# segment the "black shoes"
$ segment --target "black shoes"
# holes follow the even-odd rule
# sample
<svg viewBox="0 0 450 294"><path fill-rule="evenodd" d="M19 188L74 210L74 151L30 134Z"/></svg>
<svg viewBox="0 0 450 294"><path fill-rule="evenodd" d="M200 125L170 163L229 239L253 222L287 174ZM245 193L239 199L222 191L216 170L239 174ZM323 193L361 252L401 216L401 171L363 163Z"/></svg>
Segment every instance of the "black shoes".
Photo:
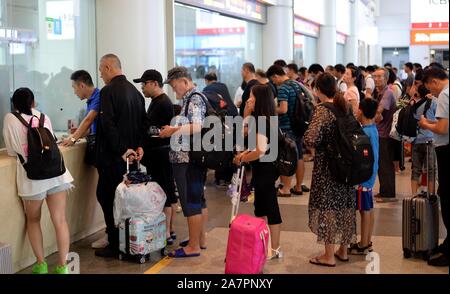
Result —
<svg viewBox="0 0 450 294"><path fill-rule="evenodd" d="M430 258L428 262L428 265L432 266L441 267L448 267L449 265L449 259L444 254L440 253L438 253Z"/></svg>
<svg viewBox="0 0 450 294"><path fill-rule="evenodd" d="M99 249L95 251L95 256L99 257L108 258L118 258L119 254L118 250L110 246L108 246L102 249Z"/></svg>

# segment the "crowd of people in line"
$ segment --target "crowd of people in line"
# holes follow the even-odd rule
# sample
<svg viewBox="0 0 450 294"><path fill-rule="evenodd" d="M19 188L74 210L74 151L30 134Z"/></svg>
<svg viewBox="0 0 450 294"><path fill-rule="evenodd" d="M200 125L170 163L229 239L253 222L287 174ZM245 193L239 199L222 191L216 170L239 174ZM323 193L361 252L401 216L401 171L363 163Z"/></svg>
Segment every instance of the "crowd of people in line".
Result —
<svg viewBox="0 0 450 294"><path fill-rule="evenodd" d="M99 63L100 76L106 85L100 90L94 86L91 75L83 70L75 71L71 77L74 94L87 102L87 113L79 128L61 144L69 147L85 137L89 138L87 156L98 171L97 199L103 211L106 227L107 240L100 240L94 244L96 257L117 258L119 249L119 233L114 224L113 207L116 187L121 183L126 172L125 160L131 156L147 167L152 179L158 183L167 195L164 211L167 219L167 244L172 245L177 237L172 227L178 199L187 222L188 236L169 256L175 258L197 257L207 248L206 227L208 220L207 196L204 189L206 169L190 161L188 149L173 150L170 145L171 139L200 132L207 113L207 106L200 92L219 94L228 104L227 114L234 116L267 118L266 130L250 125L249 129L256 128L256 148L237 153L233 161L236 165L247 164L251 166L254 195L255 216L265 219L270 229L272 251L269 255L270 259L283 258L280 236L282 219L277 197L294 197L310 191L309 208L309 227L325 247L324 253L309 260L312 264L330 267L336 266L336 261L349 262L349 255L364 255L374 250L372 239L374 223L374 198L379 202L392 201L396 196L396 171L399 167L403 145L390 136L395 113L401 100L408 96L408 103L418 103L423 99L432 101L425 114L423 106L417 108L416 116L420 127L418 136L412 143L412 194L418 193L420 178L425 167L427 142L433 140L433 151L437 156L437 171L434 164L429 166L430 174L439 175L439 195L445 227L449 227L448 160L449 151L448 128L448 73L438 64L431 64L424 69L418 64L408 63L403 67L408 79L400 80L398 70L387 64L383 67L346 65L328 66L325 71L320 64L312 64L309 69L277 60L267 71L257 70L252 63L244 63L241 69L243 83L237 90L233 101L226 85L218 81L215 73L208 73L205 77L207 87L201 91L196 86L188 69L181 66L170 69L165 80L157 70L148 70L133 82L140 85L145 98L152 98L149 108L145 110L145 99L133 84L123 75L121 61L116 55L109 54L102 57ZM55 228L60 259L54 273L67 273L66 257L70 247L70 236L65 214L67 193L72 187L73 178L68 170L60 176L39 181L29 179L19 157L28 158L26 127L12 114L7 114L4 120L3 134L9 156L17 157L17 182L18 194L23 201L27 224L27 233L37 260L32 273L47 273L40 222L42 204L46 200ZM327 154L329 148L333 148L337 116L326 105L331 105L342 113L351 112L360 123L372 144L375 162L371 179L355 187L337 182L330 171ZM274 165L260 160L269 151L270 117L278 116L280 130L296 143L299 155L295 177L280 177ZM28 87L15 90L12 100L14 110L33 126L37 127L41 113L35 109L34 94ZM312 121L304 134L295 132L292 124L297 98L302 92L315 106ZM448 236L428 264L437 266L448 265ZM305 165L304 158L305 151L313 156L314 164L311 188L304 184ZM227 187L231 179L233 168L216 172L216 185ZM169 84L181 106L179 110L164 91L164 84ZM361 240L357 241L356 211L361 215ZM372 195L377 175L380 183L379 194ZM45 116L44 126L53 133L50 117Z"/></svg>

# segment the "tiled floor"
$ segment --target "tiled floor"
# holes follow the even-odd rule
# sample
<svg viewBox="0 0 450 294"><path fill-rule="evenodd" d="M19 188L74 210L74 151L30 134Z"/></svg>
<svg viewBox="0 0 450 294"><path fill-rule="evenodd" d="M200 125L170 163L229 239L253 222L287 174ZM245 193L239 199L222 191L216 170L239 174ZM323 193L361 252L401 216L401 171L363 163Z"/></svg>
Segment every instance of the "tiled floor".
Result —
<svg viewBox="0 0 450 294"><path fill-rule="evenodd" d="M71 251L76 252L80 255L81 267L81 274L132 274L151 273L172 274L179 273L199 274L203 273L214 274L224 273L224 262L231 206L230 202L224 191L217 190L209 181L206 193L208 201L210 219L208 225L208 250L202 252L202 257L185 260L162 259L159 253L152 254L151 261L143 265L131 262L112 259L106 259L95 257L93 251L90 247L90 243L102 236L102 232L98 233L72 245ZM310 231L307 225L308 219L308 195L300 197L279 199L283 220L281 242L284 254L284 259L267 262L264 272L272 274L304 274L333 273L344 274L355 273L359 274L364 273L369 262L362 257L352 257L349 263L345 264L338 262L337 267L331 269L314 266L308 263L309 258L321 252L322 247L315 242L316 238ZM405 260L402 255L401 228L401 199L410 195L410 175L408 170L396 177L398 201L375 205L374 249L380 258L380 272L388 274L431 274L448 273L448 268L436 268L428 266L422 259L413 259ZM179 238L187 235L186 221L181 214L177 214L175 228ZM253 214L253 208L252 203L241 204L240 213ZM306 183L310 183L311 177L312 163L307 163ZM52 255L47 260L50 266L56 263L57 255ZM440 230L441 238L445 236L445 230L441 221ZM20 273L31 273L29 268Z"/></svg>

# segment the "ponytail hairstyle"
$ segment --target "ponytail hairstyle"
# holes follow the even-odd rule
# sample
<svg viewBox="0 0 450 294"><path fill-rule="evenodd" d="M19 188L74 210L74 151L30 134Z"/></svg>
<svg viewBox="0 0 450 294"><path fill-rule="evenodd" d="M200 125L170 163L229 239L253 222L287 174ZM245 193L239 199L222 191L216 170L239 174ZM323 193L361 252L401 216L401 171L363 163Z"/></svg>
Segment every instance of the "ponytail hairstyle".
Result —
<svg viewBox="0 0 450 294"><path fill-rule="evenodd" d="M355 66L348 66L350 67L346 67L351 71L352 77L353 78L355 78L355 85L358 89L359 93L362 93L364 90L364 85L365 79L362 73L361 69Z"/></svg>
<svg viewBox="0 0 450 294"><path fill-rule="evenodd" d="M342 112L347 113L349 110L347 103L342 93L338 90L337 86L337 82L334 76L328 73L325 73L318 76L315 83L315 87L321 91L326 97L334 99L334 105L338 110Z"/></svg>
<svg viewBox="0 0 450 294"><path fill-rule="evenodd" d="M34 95L32 91L28 88L18 88L14 93L12 98L12 102L14 107L19 113L28 115L32 115L32 107L34 103Z"/></svg>

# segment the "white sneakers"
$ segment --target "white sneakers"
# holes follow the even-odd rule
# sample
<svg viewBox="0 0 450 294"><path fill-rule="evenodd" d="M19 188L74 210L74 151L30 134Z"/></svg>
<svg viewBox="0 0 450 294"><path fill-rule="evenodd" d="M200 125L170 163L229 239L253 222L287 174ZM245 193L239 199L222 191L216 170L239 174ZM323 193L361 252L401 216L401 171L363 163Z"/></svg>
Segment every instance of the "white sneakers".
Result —
<svg viewBox="0 0 450 294"><path fill-rule="evenodd" d="M91 244L91 247L94 249L102 249L108 246L109 245L108 238L108 234L105 234L103 237L96 241Z"/></svg>

